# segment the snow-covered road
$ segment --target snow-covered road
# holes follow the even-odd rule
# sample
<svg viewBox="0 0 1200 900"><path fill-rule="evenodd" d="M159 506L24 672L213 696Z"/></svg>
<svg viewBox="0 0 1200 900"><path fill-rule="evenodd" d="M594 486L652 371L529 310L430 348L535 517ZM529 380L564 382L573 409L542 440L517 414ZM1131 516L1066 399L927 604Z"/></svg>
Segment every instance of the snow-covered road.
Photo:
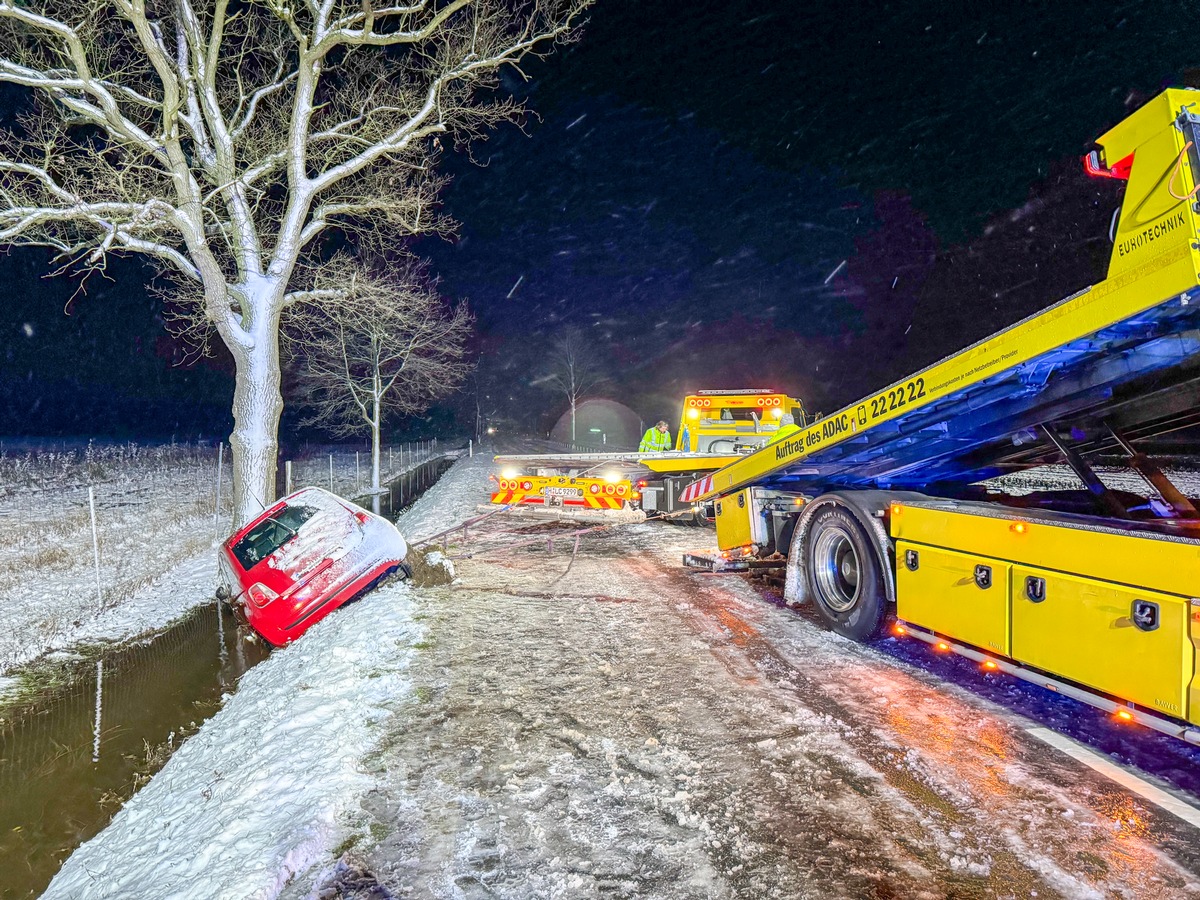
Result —
<svg viewBox="0 0 1200 900"><path fill-rule="evenodd" d="M841 641L741 576L705 576L679 567L681 551L711 546L711 532L643 523L585 536L573 563L568 540L457 560L458 583L436 588L389 587L343 610L250 672L233 698L102 833L70 857L47 897L663 897L1180 897L1200 895L1200 855L1194 830L1029 736L1027 719L882 648ZM409 538L420 538L468 517L486 493L487 459L463 460L401 523ZM471 548L564 533L570 526L506 522L499 516L472 531Z"/></svg>
<svg viewBox="0 0 1200 900"><path fill-rule="evenodd" d="M395 894L409 888L421 896L587 897L592 896L715 897L1184 896L1200 890L1194 833L1029 738L1021 720L934 684L876 651L835 638L739 578L688 574L677 565L681 549L711 538L703 532L643 525L591 538L565 578L568 556L531 548L505 557L459 562L462 585L433 592L416 601L429 635L410 675L417 689L411 714L396 720L381 763L385 774L370 807L387 839L360 862Z"/></svg>

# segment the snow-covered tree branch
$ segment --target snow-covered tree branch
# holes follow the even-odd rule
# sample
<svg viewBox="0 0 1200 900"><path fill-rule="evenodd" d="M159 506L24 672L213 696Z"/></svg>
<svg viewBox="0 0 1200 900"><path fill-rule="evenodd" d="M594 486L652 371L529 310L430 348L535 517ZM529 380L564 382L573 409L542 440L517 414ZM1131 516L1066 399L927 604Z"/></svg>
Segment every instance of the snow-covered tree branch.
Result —
<svg viewBox="0 0 1200 900"><path fill-rule="evenodd" d="M316 291L305 259L330 229L355 233L365 246L450 227L437 210L441 141L469 142L522 112L519 103L492 96L500 68L573 39L589 0L415 0L377 5L370 0L211 0L0 0L0 80L25 88L27 101L17 123L0 132L0 245L45 245L58 251L62 265L83 273L103 267L109 254L143 254L158 263L180 286L174 302L195 329L213 329L232 353L236 367L233 445L238 518L243 521L272 499L280 412L279 327L292 308L335 300Z"/></svg>
<svg viewBox="0 0 1200 900"><path fill-rule="evenodd" d="M452 392L461 384L471 367L465 358L465 346L473 321L464 303L450 309L441 299L422 264L410 258L401 265L389 264L387 276L364 268L348 258L338 256L314 275L315 287L291 297L298 309L285 333L287 349L294 355L297 379L311 415L307 422L324 426L339 434L370 433L372 444L372 489L379 490L381 424L390 415L423 413L433 401ZM339 302L328 302L336 294Z"/></svg>

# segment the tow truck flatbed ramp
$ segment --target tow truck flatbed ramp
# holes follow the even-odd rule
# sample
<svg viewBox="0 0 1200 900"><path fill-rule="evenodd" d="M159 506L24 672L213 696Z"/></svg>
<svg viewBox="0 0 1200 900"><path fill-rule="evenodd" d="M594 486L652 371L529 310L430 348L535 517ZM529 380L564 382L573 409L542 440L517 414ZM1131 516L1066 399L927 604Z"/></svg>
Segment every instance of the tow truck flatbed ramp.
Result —
<svg viewBox="0 0 1200 900"><path fill-rule="evenodd" d="M1180 416L1200 402L1200 285L1195 251L1183 246L1179 252L1161 256L1127 278L1110 279L1066 299L1055 306L832 415L689 486L683 499L706 499L751 484L802 491L806 482L820 483L824 490L839 487L918 489L966 485L1047 461L1021 447L1041 441L1040 425L1067 422L1086 434L1109 422L1148 438L1181 424Z"/></svg>
<svg viewBox="0 0 1200 900"><path fill-rule="evenodd" d="M786 557L784 601L809 604L831 629L855 641L872 641L887 629L1074 698L1113 715L1200 745L1200 509L1149 457L1147 443L1200 423L1200 91L1169 88L1109 130L1083 161L1089 175L1126 182L1114 222L1112 251L1105 280L684 487L680 500L711 504L722 559ZM1052 460L1065 462L1086 490L1052 488L1017 498L977 483ZM1104 483L1086 458L1112 452L1156 492L1120 490Z"/></svg>

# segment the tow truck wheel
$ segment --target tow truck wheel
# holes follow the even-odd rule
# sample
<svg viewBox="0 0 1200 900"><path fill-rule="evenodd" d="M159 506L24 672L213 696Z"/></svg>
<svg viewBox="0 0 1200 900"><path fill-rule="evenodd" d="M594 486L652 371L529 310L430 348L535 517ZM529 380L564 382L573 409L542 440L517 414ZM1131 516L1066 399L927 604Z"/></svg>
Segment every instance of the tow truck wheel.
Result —
<svg viewBox="0 0 1200 900"><path fill-rule="evenodd" d="M830 506L817 512L809 527L805 544L805 566L810 596L818 613L833 630L856 641L867 641L877 636L882 628L886 607L886 595L881 562L864 529L849 511L840 506Z"/></svg>

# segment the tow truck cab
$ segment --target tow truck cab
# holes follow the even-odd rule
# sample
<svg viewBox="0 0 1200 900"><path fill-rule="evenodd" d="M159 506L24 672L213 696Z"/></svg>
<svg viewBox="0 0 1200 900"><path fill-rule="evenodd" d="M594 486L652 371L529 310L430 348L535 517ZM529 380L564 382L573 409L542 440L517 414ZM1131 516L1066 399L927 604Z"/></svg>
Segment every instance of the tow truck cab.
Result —
<svg viewBox="0 0 1200 900"><path fill-rule="evenodd" d="M675 450L696 453L719 453L738 454L764 446L778 429L782 415L791 413L797 425L807 424L803 401L769 389L699 391L685 397L680 420L676 432Z"/></svg>

